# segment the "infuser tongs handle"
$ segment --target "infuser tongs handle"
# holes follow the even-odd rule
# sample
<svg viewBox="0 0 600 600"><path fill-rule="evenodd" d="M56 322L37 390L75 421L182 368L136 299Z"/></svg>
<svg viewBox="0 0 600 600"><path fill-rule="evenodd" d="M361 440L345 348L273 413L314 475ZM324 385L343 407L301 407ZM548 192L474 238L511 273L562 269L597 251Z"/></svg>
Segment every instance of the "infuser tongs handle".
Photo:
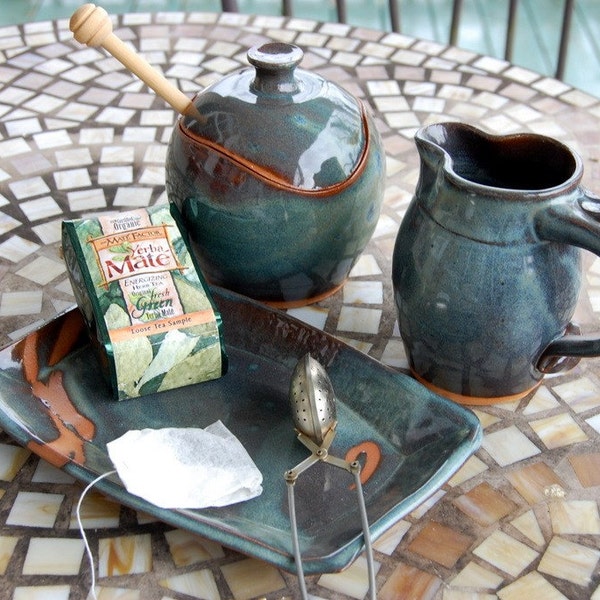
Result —
<svg viewBox="0 0 600 600"><path fill-rule="evenodd" d="M336 467L344 469L351 473L354 472L351 463L330 454L328 450L335 436L335 429L336 423L334 423L325 435L322 444L318 445L309 437L303 433L297 430L297 438L303 445L311 451L311 455L297 465L292 469L286 472L286 480L291 481L295 481L298 476L314 464L318 462L326 462Z"/></svg>
<svg viewBox="0 0 600 600"><path fill-rule="evenodd" d="M368 571L370 599L376 600L377 596L376 587L376 574L370 533L360 474L361 474L361 464L357 459L350 463L329 455L324 459L317 457L314 454L293 469L286 471L285 476L288 493L288 505L292 538L293 551L302 600L308 600L306 585L302 563L296 515L294 487L299 474L319 460L324 460L336 465L348 470L354 475L359 507Z"/></svg>

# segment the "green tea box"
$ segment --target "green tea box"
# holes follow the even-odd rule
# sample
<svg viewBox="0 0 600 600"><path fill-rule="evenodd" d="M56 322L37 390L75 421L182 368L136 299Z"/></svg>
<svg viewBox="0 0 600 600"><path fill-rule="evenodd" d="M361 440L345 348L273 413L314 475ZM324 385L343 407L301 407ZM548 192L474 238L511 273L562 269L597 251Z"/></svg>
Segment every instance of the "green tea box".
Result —
<svg viewBox="0 0 600 600"><path fill-rule="evenodd" d="M185 240L167 205L152 207L98 217L64 221L62 227L62 245L67 268L76 299L88 326L100 363L116 399L127 399L219 378L228 369L221 329L221 317Z"/></svg>

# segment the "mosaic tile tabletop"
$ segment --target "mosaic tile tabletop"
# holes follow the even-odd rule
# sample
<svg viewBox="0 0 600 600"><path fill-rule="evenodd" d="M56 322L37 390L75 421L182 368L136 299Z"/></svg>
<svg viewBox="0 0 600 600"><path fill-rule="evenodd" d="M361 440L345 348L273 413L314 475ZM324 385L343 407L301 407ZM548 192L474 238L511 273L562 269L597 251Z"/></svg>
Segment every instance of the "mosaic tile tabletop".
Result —
<svg viewBox="0 0 600 600"><path fill-rule="evenodd" d="M557 82L499 60L395 34L303 20L228 14L139 13L115 18L115 31L189 95L245 64L246 49L269 39L296 43L306 51L302 67L314 70L364 99L376 115L387 153L388 178L385 203L374 237L342 290L322 304L290 311L296 316L338 336L381 361L401 370L406 367L392 299L390 262L395 235L418 178L418 159L412 138L417 127L440 120L463 120L495 133L530 131L556 136L582 155L585 166L584 185L600 193L600 100ZM378 596L382 599L600 599L600 359L591 359L563 375L548 378L538 392L518 403L478 408L485 435L481 448L435 496L375 542ZM164 167L166 144L177 115L104 51L82 47L73 41L66 21L3 27L0 36L0 344L8 344L75 303L59 251L60 220L82 215L165 202ZM299 598L295 576L132 511L92 492L83 503L81 520L89 533L101 600L270 599ZM14 443L0 431L0 597L18 600L81 600L87 597L92 576L73 513L83 487ZM334 600L367 597L365 557L360 557L346 572L309 577L308 590L313 597ZM600 261L586 255L587 281L578 312L580 323L591 331L600 314Z"/></svg>

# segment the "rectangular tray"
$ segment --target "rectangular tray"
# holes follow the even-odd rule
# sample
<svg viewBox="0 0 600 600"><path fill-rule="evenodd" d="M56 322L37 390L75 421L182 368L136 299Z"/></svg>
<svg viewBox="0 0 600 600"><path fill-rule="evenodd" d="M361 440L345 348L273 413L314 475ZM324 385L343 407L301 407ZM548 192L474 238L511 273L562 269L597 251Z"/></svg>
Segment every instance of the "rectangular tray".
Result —
<svg viewBox="0 0 600 600"><path fill-rule="evenodd" d="M327 334L278 311L216 287L210 290L222 315L230 370L218 380L116 403L101 376L78 309L71 309L18 342L0 350L0 424L16 441L86 484L113 468L105 444L132 429L172 427L205 427L219 419L239 438L264 476L263 492L258 498L225 507L197 510L165 510L127 492L116 474L97 482L98 490L126 505L287 570L295 572L284 473L308 456L308 451L296 438L288 398L291 375L297 361L308 352L326 368L336 395L338 430L330 454L353 459L359 451L366 450L363 473L370 476L363 486L371 533L374 539L437 491L479 446L482 434L478 418L469 410L436 395L411 378L384 365ZM333 572L346 568L363 549L360 515L351 473L320 462L300 476L295 489L298 526L305 573Z"/></svg>

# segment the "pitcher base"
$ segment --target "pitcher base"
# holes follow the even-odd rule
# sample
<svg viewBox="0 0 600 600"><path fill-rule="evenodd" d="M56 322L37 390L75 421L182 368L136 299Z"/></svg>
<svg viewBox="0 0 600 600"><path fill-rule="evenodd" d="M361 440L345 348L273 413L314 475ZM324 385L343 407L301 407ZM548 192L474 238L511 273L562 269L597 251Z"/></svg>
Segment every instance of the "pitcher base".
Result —
<svg viewBox="0 0 600 600"><path fill-rule="evenodd" d="M430 390L437 394L449 399L459 404L463 405L480 406L514 402L519 401L537 389L541 383L540 381L530 388L522 392L510 395L491 397L484 397L464 395L446 390L431 383L420 376L411 369L411 373L414 378Z"/></svg>

